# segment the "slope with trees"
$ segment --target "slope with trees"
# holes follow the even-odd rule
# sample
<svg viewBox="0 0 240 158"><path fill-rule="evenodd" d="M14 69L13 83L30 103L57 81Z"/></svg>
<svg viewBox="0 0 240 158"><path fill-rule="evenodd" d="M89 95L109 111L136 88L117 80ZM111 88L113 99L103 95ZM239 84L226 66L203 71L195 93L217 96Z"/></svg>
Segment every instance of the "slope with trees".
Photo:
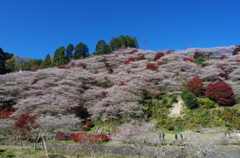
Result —
<svg viewBox="0 0 240 158"><path fill-rule="evenodd" d="M194 62L195 60L193 57L195 52L212 52L219 55L228 53L234 50L235 46L219 47L208 49L188 49L184 51L172 51L167 53L162 52L148 51L132 48L120 49L110 54L88 57L81 60L72 60L68 63L59 67L38 70L34 72L29 71L17 72L0 76L0 105L3 111L6 107L13 107L15 110L11 116L17 118L24 114L32 116L39 116L35 119L39 124L39 130L46 132L70 131L78 129L88 121L92 121L93 125L100 125L104 122L116 122L121 123L136 119L144 119L148 121L156 120L158 128L164 128L172 130L177 126L183 128L215 126L226 126L230 128L239 128L239 110L224 108L230 106L234 103L238 104L240 96L239 92L240 86L237 69L239 69L239 55L229 56L223 59L216 57L206 58L204 66ZM169 117L171 105L177 101L177 96L181 95L186 105L181 117ZM220 82L223 89L221 91L213 86ZM222 97L217 98L211 93L217 94ZM63 52L64 48L56 52ZM49 55L45 60L49 62ZM79 49L76 45L75 50L82 50ZM54 61L61 61L59 58Z"/></svg>

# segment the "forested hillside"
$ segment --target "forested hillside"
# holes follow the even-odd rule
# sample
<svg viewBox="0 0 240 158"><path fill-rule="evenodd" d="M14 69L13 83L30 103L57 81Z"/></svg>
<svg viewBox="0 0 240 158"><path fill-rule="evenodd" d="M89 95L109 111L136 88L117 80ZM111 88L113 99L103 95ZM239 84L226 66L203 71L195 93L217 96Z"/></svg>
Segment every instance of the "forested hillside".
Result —
<svg viewBox="0 0 240 158"><path fill-rule="evenodd" d="M9 73L4 75L0 75L0 106L1 128L7 128L13 125L13 120L8 118L35 118L38 124L35 128L52 131L69 131L80 128L88 121L92 121L92 124L99 125L104 122L110 123L116 120L120 124L133 119L144 119L148 121L157 120L157 128L166 128L170 130L177 126L182 128L186 128L204 126L227 126L231 128L240 128L239 110L231 107L235 105L239 104L240 92L240 55L238 54L239 46L230 46L228 47L200 48L192 48L177 51L169 50L158 52L133 48L120 49L109 54L99 55L93 55L81 60L71 60L68 64L46 69L40 69L36 71L26 71ZM168 116L169 110L174 102L178 102L180 95L185 103L181 116L173 117Z"/></svg>

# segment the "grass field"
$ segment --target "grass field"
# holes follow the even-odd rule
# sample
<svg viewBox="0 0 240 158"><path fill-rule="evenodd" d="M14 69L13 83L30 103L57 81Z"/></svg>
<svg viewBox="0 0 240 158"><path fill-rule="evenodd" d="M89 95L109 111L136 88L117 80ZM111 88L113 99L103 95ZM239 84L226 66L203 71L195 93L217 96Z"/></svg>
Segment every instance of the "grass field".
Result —
<svg viewBox="0 0 240 158"><path fill-rule="evenodd" d="M220 140L225 139L228 141L235 141L240 142L240 136L233 133L230 134L230 138L228 135L225 138L223 133L201 133L187 132L183 132L184 141L179 140L181 139L179 133L178 134L178 141L176 141L174 133L170 133L166 132L165 134L165 138L164 142L166 142L166 145L173 144L177 142L187 142L192 140L194 141L198 140L200 142L207 142L222 141ZM0 158L9 158L13 157L18 158L43 158L47 157L44 149L35 149L28 147L6 146L0 146ZM100 154L95 152L91 153L88 153L88 155L83 155L85 154L79 152L73 153L69 153L61 152L49 150L48 154L50 158L70 158L91 157L99 157L113 158L111 157L119 158L123 158L123 157L127 158L127 156L122 155L116 156L106 154L108 153ZM110 141L108 142L103 144L103 145L112 146L126 146L128 145L117 141ZM218 148L220 149L239 149L240 151L240 144L238 145L223 145ZM74 144L76 143L70 140L68 141L63 141L51 140L47 142L52 144L57 143L66 144ZM155 132L154 137L156 137L156 141L158 141L157 132ZM173 147L175 148L173 149L179 149L181 148L177 145ZM7 141L5 140L4 140L0 142L2 143Z"/></svg>

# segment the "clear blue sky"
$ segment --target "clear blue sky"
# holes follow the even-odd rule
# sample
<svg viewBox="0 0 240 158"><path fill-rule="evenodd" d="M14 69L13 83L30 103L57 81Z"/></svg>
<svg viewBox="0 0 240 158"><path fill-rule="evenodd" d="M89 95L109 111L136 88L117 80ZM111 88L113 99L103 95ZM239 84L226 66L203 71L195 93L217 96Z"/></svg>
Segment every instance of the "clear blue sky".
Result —
<svg viewBox="0 0 240 158"><path fill-rule="evenodd" d="M0 0L0 47L5 51L21 57L28 57L38 59L44 59L47 54L54 55L54 51L58 48L70 44L76 45L81 42L88 45L90 53L94 52L96 44L99 40L105 40L108 44L112 37L116 37L123 35L135 36L138 40L140 48L146 47L146 49L153 50L173 49L171 50L185 49L189 47L198 47L205 48L220 46L227 46L240 44L240 12L239 8L240 4L240 0ZM141 41L147 40L150 44L146 46Z"/></svg>

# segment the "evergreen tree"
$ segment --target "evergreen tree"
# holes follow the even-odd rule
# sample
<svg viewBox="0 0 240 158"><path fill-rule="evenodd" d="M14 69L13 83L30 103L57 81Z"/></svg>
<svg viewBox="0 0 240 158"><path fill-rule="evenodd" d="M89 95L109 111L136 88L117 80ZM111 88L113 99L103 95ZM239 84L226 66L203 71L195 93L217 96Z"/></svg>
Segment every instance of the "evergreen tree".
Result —
<svg viewBox="0 0 240 158"><path fill-rule="evenodd" d="M136 37L133 37L132 40L131 46L129 47L135 48L139 48L138 42Z"/></svg>
<svg viewBox="0 0 240 158"><path fill-rule="evenodd" d="M107 54L111 53L110 46L109 45L105 45L104 49L104 53Z"/></svg>
<svg viewBox="0 0 240 158"><path fill-rule="evenodd" d="M74 59L78 59L87 57L89 54L89 49L86 44L82 43L78 43L80 44L76 45L74 55Z"/></svg>
<svg viewBox="0 0 240 158"><path fill-rule="evenodd" d="M51 58L49 54L47 54L43 62L41 63L40 68L47 68L51 66Z"/></svg>
<svg viewBox="0 0 240 158"><path fill-rule="evenodd" d="M111 51L115 51L119 49L119 43L118 38L112 38L110 42L110 49Z"/></svg>
<svg viewBox="0 0 240 158"><path fill-rule="evenodd" d="M96 53L96 54L101 55L101 54L105 54L104 51L106 45L107 45L105 41L103 40L102 40L98 41L98 42L95 49Z"/></svg>
<svg viewBox="0 0 240 158"><path fill-rule="evenodd" d="M5 63L6 59L5 54L1 48L0 49L0 74L5 74L6 72Z"/></svg>
<svg viewBox="0 0 240 158"><path fill-rule="evenodd" d="M4 74L12 71L6 67L6 61L10 59L14 56L12 53L8 53L3 51L1 47L0 50L0 74Z"/></svg>
<svg viewBox="0 0 240 158"><path fill-rule="evenodd" d="M73 53L72 53L74 49L74 45L73 44L69 44L67 47L66 52L67 59L70 60L73 58Z"/></svg>
<svg viewBox="0 0 240 158"><path fill-rule="evenodd" d="M184 102L189 109L193 109L198 107L198 102L196 97L193 93L186 89L184 89L181 94L181 96Z"/></svg>
<svg viewBox="0 0 240 158"><path fill-rule="evenodd" d="M127 45L125 37L122 35L121 34L118 38L118 48L125 48L129 45Z"/></svg>
<svg viewBox="0 0 240 158"><path fill-rule="evenodd" d="M109 44L108 46L104 40L101 40L99 41L98 42L95 49L97 51L93 54L100 55L105 54L109 54L110 53L110 49Z"/></svg>
<svg viewBox="0 0 240 158"><path fill-rule="evenodd" d="M68 62L67 58L65 54L65 47L63 46L59 48L54 52L54 62L56 66L63 65L67 63Z"/></svg>

